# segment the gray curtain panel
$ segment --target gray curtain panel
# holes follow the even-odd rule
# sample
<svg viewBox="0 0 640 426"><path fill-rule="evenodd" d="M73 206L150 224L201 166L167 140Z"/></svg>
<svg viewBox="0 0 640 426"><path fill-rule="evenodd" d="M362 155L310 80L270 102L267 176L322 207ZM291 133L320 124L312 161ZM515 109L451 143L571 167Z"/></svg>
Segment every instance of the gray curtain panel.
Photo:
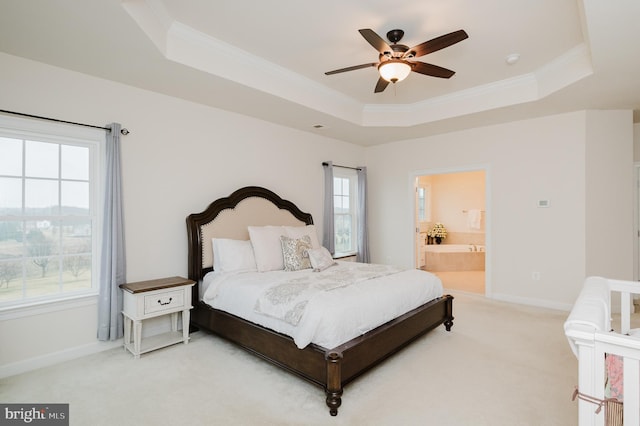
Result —
<svg viewBox="0 0 640 426"><path fill-rule="evenodd" d="M358 185L358 223L358 230L357 251L356 262L370 263L370 257L368 231L367 200L367 176L366 167L360 167L357 169Z"/></svg>
<svg viewBox="0 0 640 426"><path fill-rule="evenodd" d="M105 195L100 266L100 283L98 305L98 339L102 341L115 340L123 336L123 319L122 314L123 302L122 291L118 286L126 282L125 272L126 270L122 203L120 153L120 146L121 124L113 123L107 126L112 130L106 134L106 154Z"/></svg>
<svg viewBox="0 0 640 426"><path fill-rule="evenodd" d="M323 227L323 245L331 254L335 254L334 222L334 203L333 180L333 164L330 160L323 163L324 169L324 204Z"/></svg>

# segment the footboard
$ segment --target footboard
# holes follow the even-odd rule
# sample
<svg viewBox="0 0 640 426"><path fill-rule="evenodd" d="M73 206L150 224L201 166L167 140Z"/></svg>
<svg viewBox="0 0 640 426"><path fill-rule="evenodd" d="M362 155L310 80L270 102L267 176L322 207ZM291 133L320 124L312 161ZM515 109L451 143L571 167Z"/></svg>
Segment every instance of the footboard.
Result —
<svg viewBox="0 0 640 426"><path fill-rule="evenodd" d="M605 367L605 357L616 356L622 360L623 368L623 411L624 425L640 425L640 336L630 327L632 300L633 294L640 294L640 283L631 281L612 280L599 277L588 277L582 290L564 326L566 336L572 349L578 360L578 391L580 396L579 403L579 426L614 424L622 424L611 421L607 422L606 414L613 415L606 408L611 400L605 389L609 373ZM611 326L611 293L620 294L621 306L621 323L618 331L614 331Z"/></svg>

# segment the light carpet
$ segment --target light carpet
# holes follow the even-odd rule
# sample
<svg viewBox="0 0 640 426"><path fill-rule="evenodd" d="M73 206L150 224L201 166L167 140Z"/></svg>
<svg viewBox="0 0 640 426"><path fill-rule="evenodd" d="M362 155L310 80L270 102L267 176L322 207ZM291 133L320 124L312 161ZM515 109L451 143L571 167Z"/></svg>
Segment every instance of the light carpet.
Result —
<svg viewBox="0 0 640 426"><path fill-rule="evenodd" d="M442 325L344 388L343 404L336 418L330 416L324 401L324 391L210 334L196 331L188 345L179 344L146 354L136 361L130 353L118 348L0 380L0 401L23 403L70 403L70 425L475 425L577 425L577 403L570 400L577 378L577 363L562 332L567 312L504 303L462 293L452 293L454 297L454 328L448 333Z"/></svg>

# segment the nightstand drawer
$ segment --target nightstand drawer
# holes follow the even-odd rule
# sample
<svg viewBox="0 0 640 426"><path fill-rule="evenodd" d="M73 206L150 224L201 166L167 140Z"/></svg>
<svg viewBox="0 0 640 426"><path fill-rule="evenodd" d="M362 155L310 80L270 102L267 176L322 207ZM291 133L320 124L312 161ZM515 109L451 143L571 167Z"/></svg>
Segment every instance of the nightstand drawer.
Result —
<svg viewBox="0 0 640 426"><path fill-rule="evenodd" d="M177 291L163 292L158 294L150 295L144 297L144 315L167 310L173 310L184 306L184 290L179 290Z"/></svg>

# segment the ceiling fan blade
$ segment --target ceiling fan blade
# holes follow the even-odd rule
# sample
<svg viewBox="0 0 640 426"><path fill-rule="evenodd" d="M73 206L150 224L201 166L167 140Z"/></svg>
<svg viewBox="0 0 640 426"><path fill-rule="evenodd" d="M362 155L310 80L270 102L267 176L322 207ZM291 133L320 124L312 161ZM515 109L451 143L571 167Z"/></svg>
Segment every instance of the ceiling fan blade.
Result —
<svg viewBox="0 0 640 426"><path fill-rule="evenodd" d="M430 40L422 43L408 50L404 55L405 58L411 54L415 57L420 57L425 55L442 49L464 40L468 38L468 34L463 30L459 30Z"/></svg>
<svg viewBox="0 0 640 426"><path fill-rule="evenodd" d="M388 85L389 83L390 82L386 80L381 77L380 77L377 82L377 83L375 87L374 93L379 93L384 91Z"/></svg>
<svg viewBox="0 0 640 426"><path fill-rule="evenodd" d="M358 65L340 69L335 70L327 72L325 72L325 75L331 75L344 72L356 70L371 67L379 65L376 61L375 63L370 63Z"/></svg>
<svg viewBox="0 0 640 426"><path fill-rule="evenodd" d="M391 47L376 33L370 29L360 29L359 32L364 37L367 42L373 46L376 50L382 54L385 54L385 52L392 52Z"/></svg>
<svg viewBox="0 0 640 426"><path fill-rule="evenodd" d="M412 71L422 74L435 77L444 78L448 78L452 77L456 72L442 67L430 64L421 62L409 62L412 67Z"/></svg>

